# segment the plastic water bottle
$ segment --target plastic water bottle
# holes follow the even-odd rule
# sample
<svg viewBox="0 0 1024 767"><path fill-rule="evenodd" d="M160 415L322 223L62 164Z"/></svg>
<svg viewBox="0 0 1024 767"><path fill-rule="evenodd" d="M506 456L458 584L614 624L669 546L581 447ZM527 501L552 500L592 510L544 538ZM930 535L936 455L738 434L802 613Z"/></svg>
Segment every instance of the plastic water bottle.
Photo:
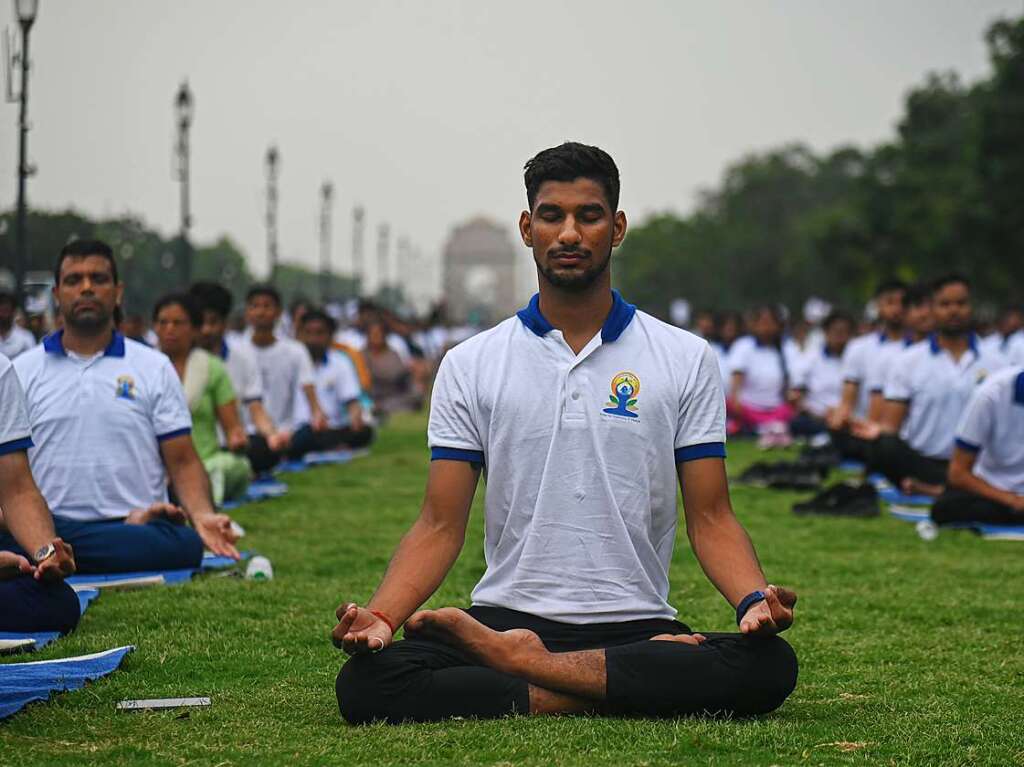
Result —
<svg viewBox="0 0 1024 767"><path fill-rule="evenodd" d="M256 556L248 561L245 574L246 579L261 581L273 579L273 570L272 565L269 559L263 556Z"/></svg>
<svg viewBox="0 0 1024 767"><path fill-rule="evenodd" d="M921 520L916 525L916 530L919 536L922 540L930 542L935 540L939 534L938 526L931 520Z"/></svg>

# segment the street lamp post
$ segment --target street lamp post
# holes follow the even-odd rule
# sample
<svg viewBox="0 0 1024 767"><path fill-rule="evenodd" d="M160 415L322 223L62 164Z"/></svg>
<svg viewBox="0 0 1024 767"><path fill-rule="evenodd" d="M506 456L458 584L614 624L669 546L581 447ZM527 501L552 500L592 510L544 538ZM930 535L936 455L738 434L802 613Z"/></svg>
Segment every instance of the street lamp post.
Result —
<svg viewBox="0 0 1024 767"><path fill-rule="evenodd" d="M175 101L177 124L177 142L176 146L177 162L177 179L180 183L180 241L183 279L186 286L191 283L192 273L192 252L189 235L191 225L190 200L190 160L189 131L194 115L194 102L187 81L184 81L178 90Z"/></svg>
<svg viewBox="0 0 1024 767"><path fill-rule="evenodd" d="M273 282L278 264L277 206L278 202L278 191L279 153L276 146L270 146L266 152L265 161L267 182L266 199L267 206L266 211L267 256L270 273L269 280Z"/></svg>
<svg viewBox="0 0 1024 767"><path fill-rule="evenodd" d="M333 184L329 181L324 181L321 187L320 234L320 299L322 304L326 302L328 297L331 268L332 208L334 189Z"/></svg>
<svg viewBox="0 0 1024 767"><path fill-rule="evenodd" d="M38 12L38 0L15 0L15 8L18 21L22 31L22 40L20 57L21 83L19 98L19 151L18 174L17 211L15 230L16 264L15 279L15 292L18 303L22 304L24 296L24 283L27 266L27 222L26 181L32 171L27 160L27 140L29 127L27 115L29 58L29 33Z"/></svg>

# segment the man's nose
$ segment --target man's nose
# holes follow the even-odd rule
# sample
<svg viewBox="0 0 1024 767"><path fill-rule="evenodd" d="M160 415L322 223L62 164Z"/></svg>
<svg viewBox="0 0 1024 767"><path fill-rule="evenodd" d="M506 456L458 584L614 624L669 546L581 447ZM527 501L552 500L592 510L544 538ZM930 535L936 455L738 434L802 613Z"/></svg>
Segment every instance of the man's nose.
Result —
<svg viewBox="0 0 1024 767"><path fill-rule="evenodd" d="M573 216L567 216L559 234L558 239L559 243L566 245L578 244L582 239L575 220Z"/></svg>

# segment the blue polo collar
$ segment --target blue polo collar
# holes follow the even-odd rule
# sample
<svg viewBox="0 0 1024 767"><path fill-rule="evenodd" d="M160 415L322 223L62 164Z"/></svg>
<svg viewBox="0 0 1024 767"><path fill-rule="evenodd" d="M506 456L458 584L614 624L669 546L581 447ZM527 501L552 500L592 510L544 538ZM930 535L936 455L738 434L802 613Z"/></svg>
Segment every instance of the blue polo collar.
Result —
<svg viewBox="0 0 1024 767"><path fill-rule="evenodd" d="M220 346L219 355L222 360L227 360L229 355L229 348L226 342L223 338Z"/></svg>
<svg viewBox="0 0 1024 767"><path fill-rule="evenodd" d="M66 356L66 351L63 344L63 330L59 330L44 337L43 341L43 345L45 352L62 356ZM111 340L103 351L103 356L114 357L125 357L125 338L121 333L115 330L112 334Z"/></svg>
<svg viewBox="0 0 1024 767"><path fill-rule="evenodd" d="M634 317L637 308L623 299L618 291L612 289L613 305L601 329L601 338L603 343L610 343L616 341ZM539 307L539 292L532 296L527 306L517 312L517 316L526 327L538 336L543 337L554 328L542 314Z"/></svg>
<svg viewBox="0 0 1024 767"><path fill-rule="evenodd" d="M971 332L968 337L969 348L976 356L980 356L977 334ZM940 354L941 350L938 339L938 335L935 333L931 333L929 338L931 353L934 355Z"/></svg>
<svg viewBox="0 0 1024 767"><path fill-rule="evenodd" d="M827 346L826 346L822 348L823 356L827 359L838 359L842 357L842 353L831 353Z"/></svg>
<svg viewBox="0 0 1024 767"><path fill-rule="evenodd" d="M1024 371L1018 374L1016 379L1014 393L1014 400L1017 404L1024 405Z"/></svg>

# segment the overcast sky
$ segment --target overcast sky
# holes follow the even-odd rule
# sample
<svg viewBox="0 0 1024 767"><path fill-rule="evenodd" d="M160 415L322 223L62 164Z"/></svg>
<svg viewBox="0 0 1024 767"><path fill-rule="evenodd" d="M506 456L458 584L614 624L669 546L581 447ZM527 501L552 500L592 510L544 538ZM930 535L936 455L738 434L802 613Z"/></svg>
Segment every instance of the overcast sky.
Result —
<svg viewBox="0 0 1024 767"><path fill-rule="evenodd" d="M1023 3L988 0L813 0L781 2L583 1L464 1L350 2L339 0L43 0L32 38L30 157L40 170L30 183L30 204L47 208L74 207L95 216L134 212L168 235L178 226L178 190L172 178L173 98L180 81L188 77L196 102L192 139L194 238L204 242L226 232L245 250L256 273L266 270L263 155L272 141L281 149L280 237L283 260L315 265L318 192L324 178L336 183L334 251L342 270L349 264L352 206L358 202L367 209L367 255L374 253L376 225L387 220L395 236L404 234L430 258L440 252L451 225L484 213L512 226L523 206L522 165L536 150L570 139L599 144L615 157L623 177L622 207L635 223L654 210L689 210L699 189L716 183L725 165L747 152L801 139L820 151L846 142L866 146L892 136L905 92L931 70L952 68L970 81L989 71L982 34L992 18L1024 11ZM16 105L5 105L0 116L0 208L15 204Z"/></svg>

